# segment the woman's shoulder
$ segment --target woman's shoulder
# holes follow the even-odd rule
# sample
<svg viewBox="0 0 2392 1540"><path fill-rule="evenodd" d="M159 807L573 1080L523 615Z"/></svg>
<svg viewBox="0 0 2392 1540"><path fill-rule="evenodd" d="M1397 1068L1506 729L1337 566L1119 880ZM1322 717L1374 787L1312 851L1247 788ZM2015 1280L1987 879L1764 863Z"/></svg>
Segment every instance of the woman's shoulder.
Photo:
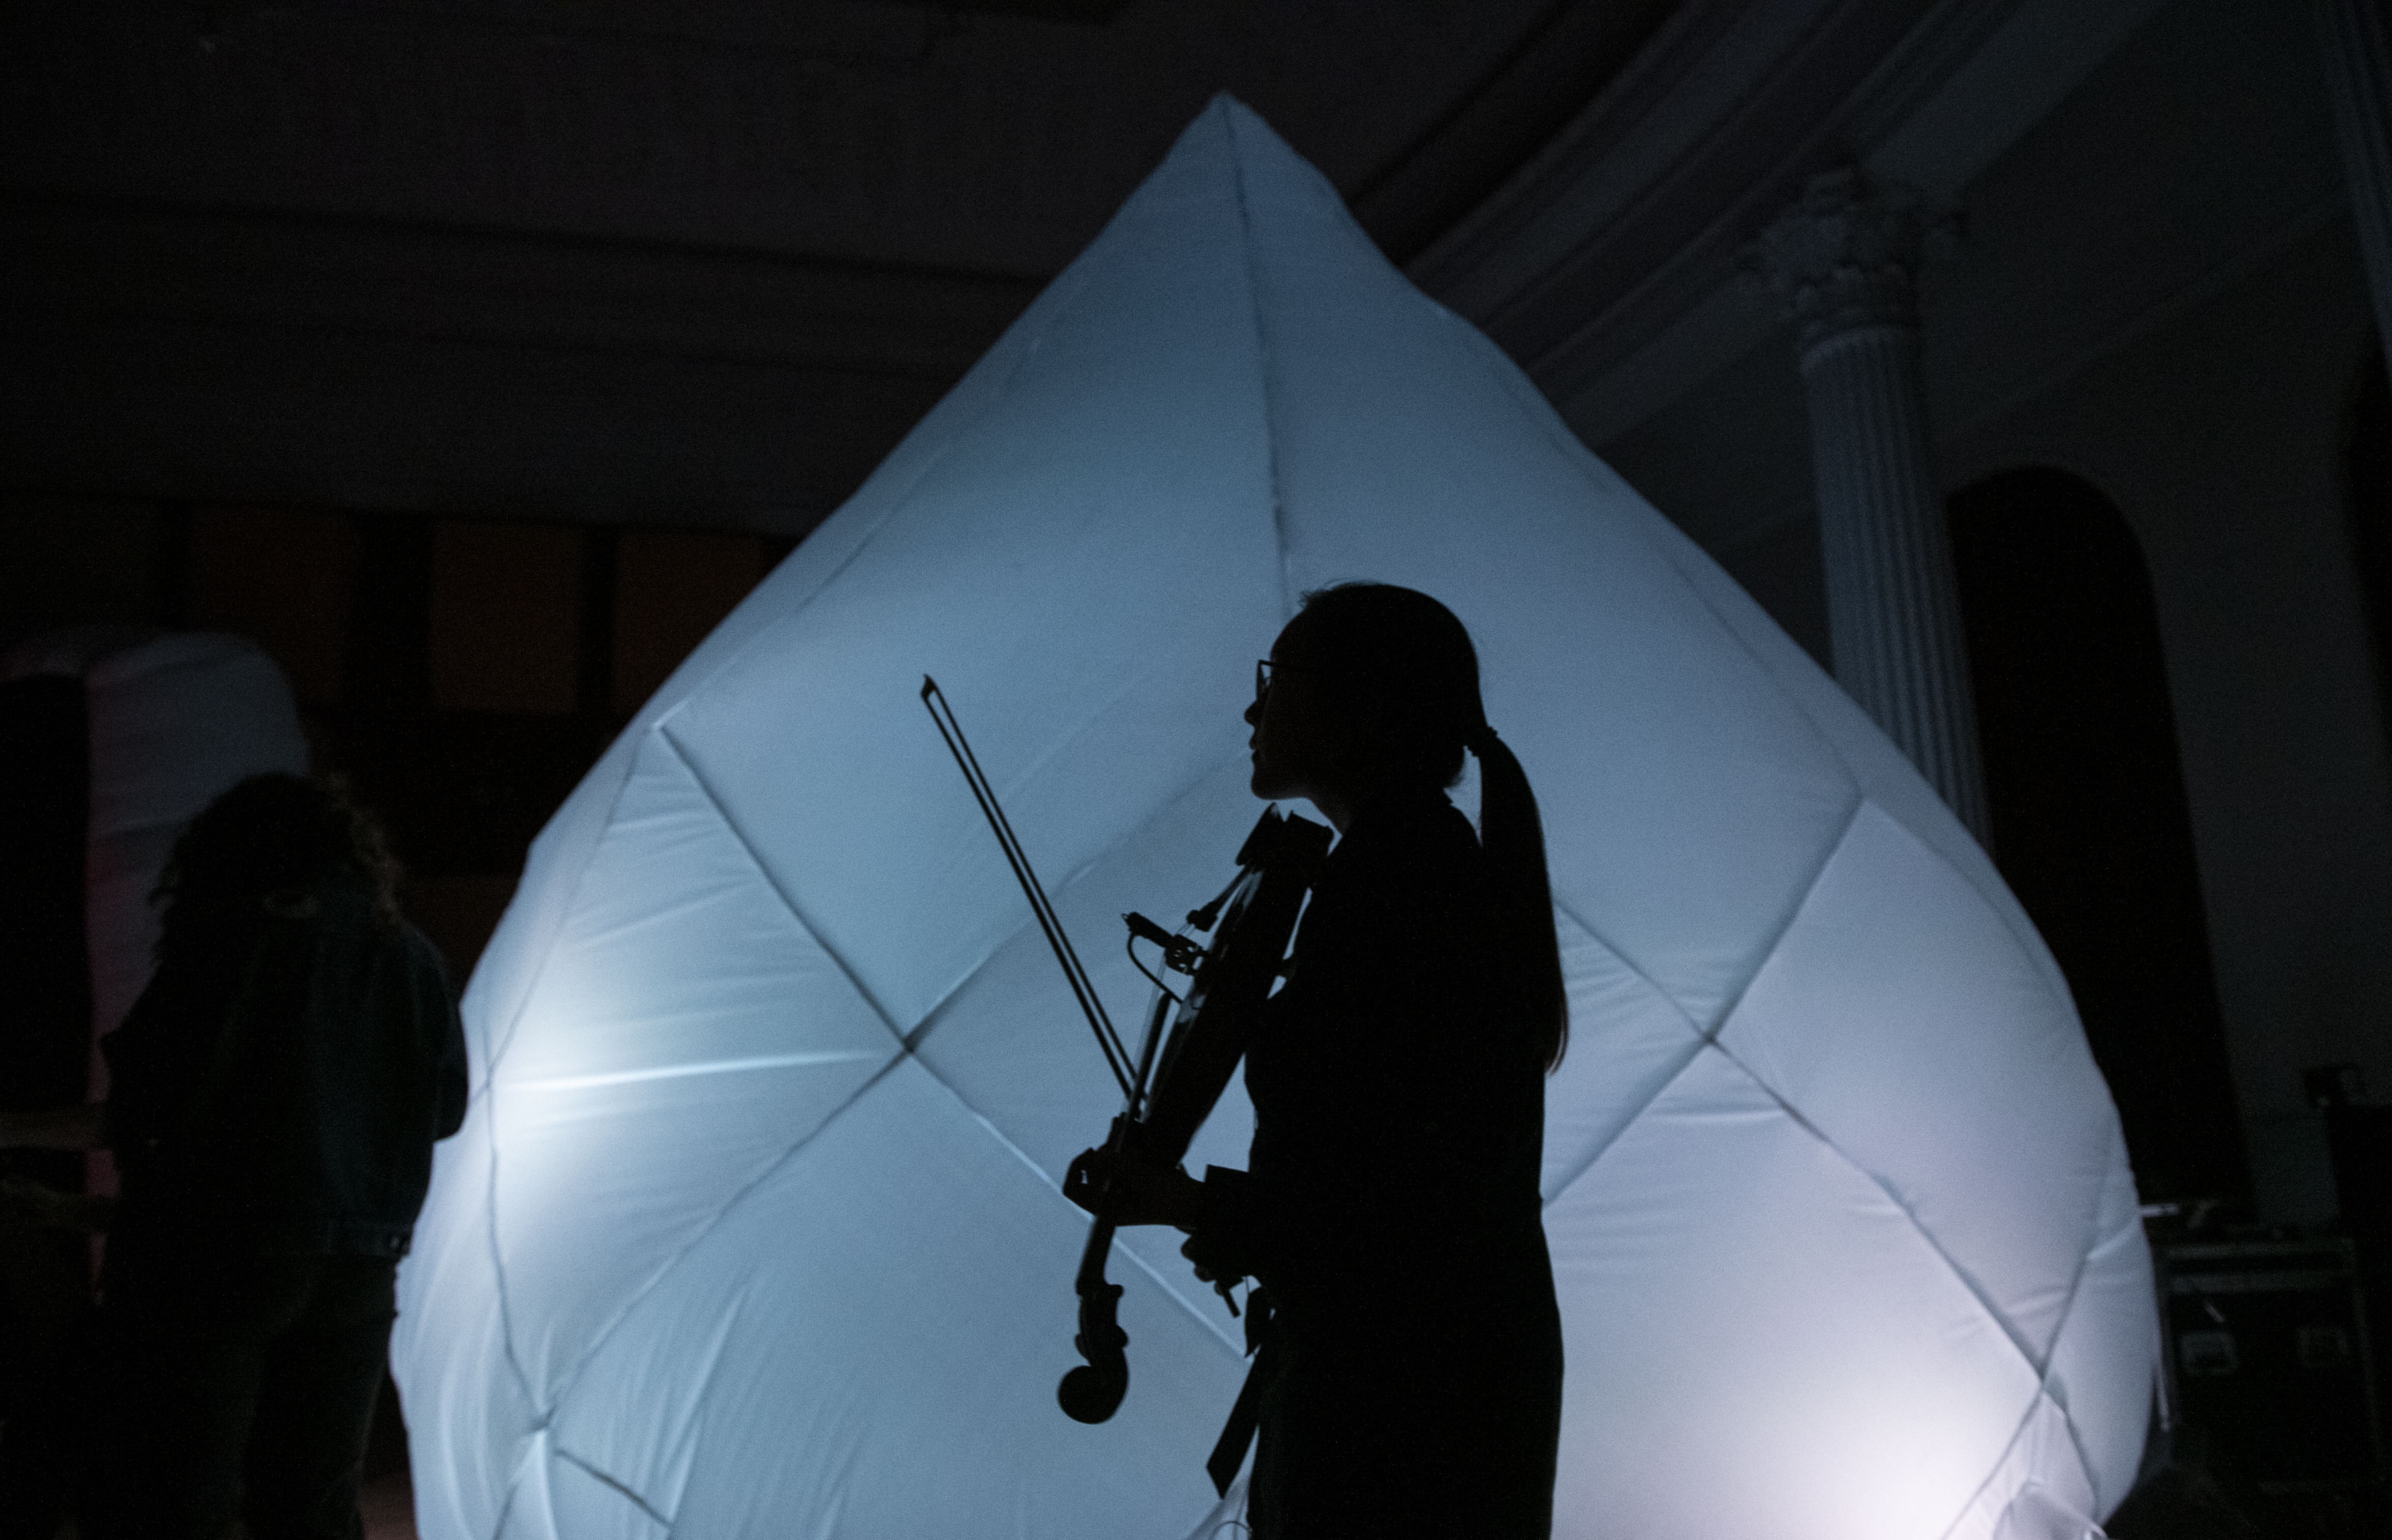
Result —
<svg viewBox="0 0 2392 1540"><path fill-rule="evenodd" d="M1476 868L1483 855L1471 821L1439 793L1429 796L1390 797L1366 808L1354 821L1332 857L1351 867L1385 871Z"/></svg>
<svg viewBox="0 0 2392 1540"><path fill-rule="evenodd" d="M1332 856L1329 870L1317 896L1340 911L1378 915L1377 924L1451 924L1457 912L1476 912L1483 897L1485 861L1475 831L1467 818L1441 796L1403 806L1371 809L1371 816L1358 816Z"/></svg>
<svg viewBox="0 0 2392 1540"><path fill-rule="evenodd" d="M458 986L446 953L430 937L411 922L401 922L400 934L410 969L421 978L436 987L444 998L454 999Z"/></svg>
<svg viewBox="0 0 2392 1540"><path fill-rule="evenodd" d="M292 939L303 939L319 957L355 956L358 967L392 967L403 973L429 977L448 988L448 972L445 956L434 941L411 922L389 913L368 885L344 874L284 896L281 909L268 908Z"/></svg>

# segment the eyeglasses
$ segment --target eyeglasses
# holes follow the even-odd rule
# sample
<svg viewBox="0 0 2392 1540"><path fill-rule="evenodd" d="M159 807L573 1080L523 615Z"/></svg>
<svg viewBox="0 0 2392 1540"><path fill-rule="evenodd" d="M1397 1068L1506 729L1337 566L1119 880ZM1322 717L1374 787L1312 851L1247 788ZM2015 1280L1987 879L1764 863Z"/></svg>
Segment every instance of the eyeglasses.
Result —
<svg viewBox="0 0 2392 1540"><path fill-rule="evenodd" d="M1255 700L1258 705L1266 699L1271 687L1275 674L1281 671L1304 671L1306 666L1263 658L1256 661L1255 675Z"/></svg>

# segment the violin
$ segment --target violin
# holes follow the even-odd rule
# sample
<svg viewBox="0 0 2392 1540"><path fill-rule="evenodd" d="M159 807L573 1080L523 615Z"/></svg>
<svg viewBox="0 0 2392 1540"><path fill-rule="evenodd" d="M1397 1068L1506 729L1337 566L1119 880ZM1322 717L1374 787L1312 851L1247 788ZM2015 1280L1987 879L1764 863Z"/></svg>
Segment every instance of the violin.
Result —
<svg viewBox="0 0 2392 1540"><path fill-rule="evenodd" d="M1157 984L1157 996L1135 1055L1116 1032L936 682L925 676L921 697L978 800L1124 1094L1123 1110L1112 1121L1106 1147L1114 1154L1164 1168L1177 1167L1241 1060L1283 963L1306 895L1319 874L1332 836L1330 828L1268 808L1236 855L1237 875L1208 903L1189 912L1182 932L1175 934L1140 913L1124 914L1132 958ZM1117 1225L1100 1213L1091 1227L1073 1282L1079 1305L1075 1346L1085 1361L1062 1376L1056 1397L1066 1415L1085 1424L1103 1423L1117 1411L1128 1385L1127 1337L1116 1319L1122 1288L1104 1274ZM1190 978L1185 995L1176 995L1136 956L1139 940L1161 947L1164 967ZM1231 1279L1215 1283L1234 1314ZM1210 936L1202 945L1186 934L1191 930Z"/></svg>

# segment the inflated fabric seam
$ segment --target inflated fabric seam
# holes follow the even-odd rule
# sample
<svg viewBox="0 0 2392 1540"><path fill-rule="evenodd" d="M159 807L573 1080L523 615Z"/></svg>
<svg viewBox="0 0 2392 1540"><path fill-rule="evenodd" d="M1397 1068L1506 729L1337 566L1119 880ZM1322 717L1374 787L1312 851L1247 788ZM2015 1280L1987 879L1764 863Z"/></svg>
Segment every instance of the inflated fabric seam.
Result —
<svg viewBox="0 0 2392 1540"><path fill-rule="evenodd" d="M1870 803L1918 848L1958 879L1984 911L2004 921L2004 930L2009 929L2000 906L1989 900L1956 862L1880 804ZM2039 967L2035 970L2049 1001L2068 1022L2076 1028L2076 1042L2083 1046L2082 1027L2070 996L2064 990L2064 979L2055 991L2053 980ZM2092 1188L2088 1208L2075 1228L2081 1255L2088 1251L2099 1238L2096 1234L2103 1191L2099 1183ZM2028 957L2038 956L2039 938L2030 935L2022 938L2013 933L2013 939ZM2104 1100L2109 1100L2106 1083L2102 1081ZM2113 1102L2110 1103L2113 1123L2116 1116Z"/></svg>
<svg viewBox="0 0 2392 1540"><path fill-rule="evenodd" d="M553 961L556 937L574 911L598 850L617 821L624 796L635 774L640 749L635 744L624 752L620 776L608 796L605 810L585 849L580 854L580 865L540 942L539 961L506 1016L504 1037L486 1033L485 1079L494 1078L498 1065ZM552 880L546 872L540 873L543 883ZM645 736L655 736L653 728Z"/></svg>
<svg viewBox="0 0 2392 1540"><path fill-rule="evenodd" d="M2130 1211L2115 1229L2097 1238L2079 1263L2077 1277L2072 1280L2069 1300L2052 1337L2050 1357L2056 1357L2058 1346L2072 1315L2083 1280L2091 1268L2095 1258L2118 1240L2141 1235L2142 1221L2138 1211ZM2097 1505L2105 1500L2101 1483L2097 1478L2096 1465L2083 1443L2083 1439L2074 1410L2064 1405L2054 1396L2086 1473L2088 1488L2096 1494ZM2043 1380L2047 1392L2053 1384L2056 1368L2048 1363ZM2121 1163L2119 1150L2112 1150L2109 1163L2113 1171Z"/></svg>
<svg viewBox="0 0 2392 1540"><path fill-rule="evenodd" d="M671 1529L671 1521L632 1487L592 1463L559 1443L552 1443L554 1456L572 1465L638 1507L643 1513L667 1531Z"/></svg>
<svg viewBox="0 0 2392 1540"><path fill-rule="evenodd" d="M793 922L834 963L860 999L878 1016L901 1049L905 1036L890 1014L843 956L825 940L819 929L810 923L791 894L785 890L758 855L754 844L738 824L722 799L708 785L696 763L685 753L667 725L660 725L655 736L671 752L692 783L708 803L769 890L774 894Z"/></svg>
<svg viewBox="0 0 2392 1540"><path fill-rule="evenodd" d="M1477 348L1478 362L1538 427L1565 461L1594 495L1592 501L1607 504L1610 488L1588 468L1592 465L1609 470L1567 427L1554 408L1493 341L1442 305L1430 299L1430 308ZM1851 785L1857 794L1864 781L1833 737L1779 682L1775 669L1753 649L1740 628L1729 621L1681 565L1669 541L1644 541L1667 563L1684 589L1712 617L1801 721L1812 737L1841 766ZM1661 524L1666 533L1691 545L1691 537L1640 498L1629 508Z"/></svg>
<svg viewBox="0 0 2392 1540"><path fill-rule="evenodd" d="M2099 1504L2100 1488L2093 1460L2086 1447L2073 1414L2053 1393L2052 1362L2074 1308L2077 1297L2091 1262L2094 1249L2089 1248L2080 1255L2038 1369L2038 1392L2052 1404L2066 1432L2088 1490Z"/></svg>
<svg viewBox="0 0 2392 1540"><path fill-rule="evenodd" d="M702 1404L714 1377L720 1368L734 1328L746 1312L749 1298L749 1287L744 1286L734 1294L729 1306L715 1323L689 1392L692 1406ZM682 1471L682 1487L676 1492L674 1519L667 1524L677 1521L677 1511L681 1499L686 1496L686 1482L688 1470ZM685 1443L689 1429L685 1426L678 1430Z"/></svg>
<svg viewBox="0 0 2392 1540"><path fill-rule="evenodd" d="M855 546L785 618L800 614L834 584L899 513L905 510L930 472L975 425L985 420L1008 395L1016 376L1041 349L1057 318L1069 311L1072 300L1088 280L1088 266L1084 258L1073 263L1056 283L1050 313L1037 333L1029 338L1010 364L1003 380L992 384L971 421L958 425L929 457L903 491L891 496L879 519L857 541ZM1033 304L1045 303L1048 295L1043 292Z"/></svg>
<svg viewBox="0 0 2392 1540"><path fill-rule="evenodd" d="M532 1446L548 1425L544 1418L522 1436L526 1446L523 1457L517 1459L509 1479L505 1495L492 1526L491 1534L495 1536L505 1533L514 1509L521 1495L526 1469L535 1454ZM550 1529L553 1528L552 1512Z"/></svg>
<svg viewBox="0 0 2392 1540"><path fill-rule="evenodd" d="M2090 1264L2095 1248L2086 1249L2079 1256L2066 1289L2049 1338L2037 1360L2031 1360L2037 1371L2039 1381L2047 1385L2052 1382L2052 1361L2074 1310L2077 1296Z"/></svg>
<svg viewBox="0 0 2392 1540"><path fill-rule="evenodd" d="M785 1149L720 1206L597 1329L574 1362L559 1378L555 1397L544 1404L536 1394L529 1398L545 1414L567 1396L584 1366L640 1301L647 1297L745 1197L826 1129L909 1052L889 1016L859 983L853 973L820 938L756 860L754 852L723 811L721 804L663 728L654 734L672 753L689 775L692 785L706 798L797 925L841 970L863 1001L875 1011L894 1040L890 1057L808 1133ZM495 1161L494 1158L492 1205L495 1239ZM512 1335L508 1339L511 1364L514 1362ZM516 1363L517 1378L527 1380Z"/></svg>
<svg viewBox="0 0 2392 1540"><path fill-rule="evenodd" d="M892 495L870 528L858 537L854 546L792 607L762 625L726 654L702 678L691 680L678 701L644 721L637 717L627 731L661 734L666 724L680 714L720 674L740 661L767 636L791 623L833 585L910 503L920 485L976 423L985 420L1006 397L1014 377L1044 341L1044 328L1016 356L1004 380L993 384L983 397L980 410L926 455L904 489ZM1054 317L1068 310L1070 297L1087 282L1084 262L1075 262L1057 282L1058 289L1068 278L1072 287L1058 293L1046 326L1052 328ZM599 827L599 839L613 826L623 789L631 777L628 767ZM509 1034L536 990L537 974L510 1014ZM584 866L594 854L599 840L593 840ZM541 953L544 964L550 950L544 943ZM552 933L542 941L553 942Z"/></svg>
<svg viewBox="0 0 2392 1540"><path fill-rule="evenodd" d="M1657 984L1650 985L1661 998L1672 1005L1696 1033L1697 1041L1694 1048L1670 1074L1619 1123L1616 1132L1566 1179L1555 1186L1552 1197L1544 1201L1549 1208L1591 1171L1618 1141L1685 1071L1705 1047L1718 1048L1717 1039L1753 980L1782 942L1786 934L1799 918L1835 856L1849 837L1866 800L1856 799L1855 804L1836 838L1831 842L1793 908L1781 924L1728 1006L1708 1031L1696 1024L1691 1015L1670 994ZM1644 976L1623 955L1605 942L1573 914L1557 902L1555 907L1567 914L1590 936L1644 979ZM1754 1080L1792 1116L1807 1129L1812 1126L1781 1097L1754 1076ZM1748 1076L1752 1073L1730 1054L1719 1050ZM1814 1135L1825 1141L1825 1135L1815 1129L1811 1129Z"/></svg>
<svg viewBox="0 0 2392 1540"><path fill-rule="evenodd" d="M651 725L658 727L682 711L715 677L742 658L764 637L795 620L833 586L878 537L893 519L905 511L923 482L962 440L1006 399L1015 377L1044 343L1057 317L1069 310L1071 299L1087 281L1086 252L1032 304L1043 304L1052 293L1054 302L1042 329L1026 342L1011 362L1003 380L992 383L971 419L960 423L926 455L903 489L891 494L871 526L857 537L854 546L820 578L810 591L729 652L703 679L693 680L680 700L657 715Z"/></svg>
<svg viewBox="0 0 2392 1540"><path fill-rule="evenodd" d="M1900 1213L1997 1327L2025 1367L2040 1380L2042 1373L2035 1355L2008 1317L1993 1303L1967 1269L1962 1266L1888 1182L1847 1151L1797 1106L1723 1044L1714 1041L1706 1046L1721 1055L1778 1105L1787 1116L1854 1171L1872 1184Z"/></svg>
<svg viewBox="0 0 2392 1540"><path fill-rule="evenodd" d="M1274 387L1272 356L1263 315L1255 260L1254 226L1248 194L1244 158L1239 148L1235 115L1225 99L1216 99L1211 110L1220 119L1228 148L1240 234L1240 248L1254 341L1258 390L1261 397L1273 529L1278 554L1282 615L1294 615L1295 604L1280 459L1277 392Z"/></svg>
<svg viewBox="0 0 2392 1540"><path fill-rule="evenodd" d="M1226 758L1190 776L1177 789L1167 794L1155 810L1120 838L1103 847L1066 872L1053 892L1065 893L1179 805L1201 792L1213 778L1236 762L1236 758ZM1001 952L1035 925L1035 916L1026 914L1015 927L1003 933L942 991L902 1041L910 1051L917 1051L968 988Z"/></svg>
<svg viewBox="0 0 2392 1540"><path fill-rule="evenodd" d="M1956 877L1958 877L1984 908L2004 923L2004 928L2009 930L2005 909L1985 897L1952 860L1888 811L1891 820ZM2075 1041L2090 1056L2072 995L2067 991L2064 977L2056 979L2041 967L2037 969L2048 996L2060 1016L2075 1029ZM2099 1241L2098 1227L2105 1183L2093 1185L2088 1209L2076 1228L2082 1252L2088 1253ZM2011 936L2025 955L2048 963L2048 953L2032 929L2025 936ZM2094 1082L2100 1086L2103 1100L2110 1107L2112 1129L2118 1126L2115 1105L2097 1067Z"/></svg>
<svg viewBox="0 0 2392 1540"><path fill-rule="evenodd" d="M514 1505L522 1486L522 1472L519 1465L517 1469L510 1478L504 1496L491 1528L490 1534L493 1537L504 1534Z"/></svg>
<svg viewBox="0 0 2392 1540"><path fill-rule="evenodd" d="M1720 1043L1713 1042L1703 1044L1703 1050L1719 1054L1759 1087L1792 1122L1805 1131L1849 1169L1877 1188L1898 1211L1986 1317L1995 1323L2005 1339L2031 1372L2036 1371L2034 1360L2002 1314L1995 1309L1965 1272L1908 1208L1877 1176L1845 1152L1781 1095ZM2038 1371L2035 1391L2005 1449L2004 1454L1942 1533L1948 1539L1952 1528L1966 1515L1969 1507L1998 1473L2040 1402L2049 1399ZM1554 1194L1554 1202L1592 1168L1592 1163ZM2077 1452L2081 1463L2085 1460L2081 1447ZM1682 1068L1672 1082L1685 1072Z"/></svg>
<svg viewBox="0 0 2392 1540"><path fill-rule="evenodd" d="M923 1065L928 1077L1035 1177L1040 1184L1067 1205L1072 1214L1092 1226L1094 1222L1077 1205L1063 1197L1056 1180L998 1127L953 1087ZM1144 1258L1116 1235L1111 1255L1128 1260L1145 1273L1167 1297L1175 1301L1238 1357L1245 1355L1242 1330L1233 1338L1229 1329L1213 1321L1190 1301Z"/></svg>
<svg viewBox="0 0 2392 1540"><path fill-rule="evenodd" d="M1769 682L1774 693L1798 716L1811 734L1842 768L1852 785L1859 792L1866 783L1830 731L1812 714L1806 703L1780 681L1775 667L1754 649L1741 628L1727 617L1681 564L1678 543L1693 544L1690 538L1657 511L1647 506L1635 510L1660 526L1661 533L1673 538L1647 541L1677 576L1683 588L1712 616ZM1534 421L1572 468L1598 495L1606 489L1590 468L1602 462L1566 429L1547 400L1526 386L1526 379L1492 342L1433 300L1431 306L1480 349L1480 362ZM1987 904L2050 982L2058 969L2031 926L2022 936L2011 912L1987 896L1979 878L1953 864L1953 869ZM1887 809L1887 816L1932 850L1937 848Z"/></svg>
<svg viewBox="0 0 2392 1540"><path fill-rule="evenodd" d="M1709 1040L1688 1012L1669 993L1644 975L1566 906L1556 899L1555 908L1632 974L1655 996L1670 1006L1686 1026L1691 1035L1684 1055L1658 1085L1618 1119L1612 1132L1554 1188L1554 1197L1543 1201L1546 1208L1560 1197L1624 1135L1696 1059Z"/></svg>
<svg viewBox="0 0 2392 1540"><path fill-rule="evenodd" d="M1944 862L1996 916L2021 950L2036 962L2048 989L2059 976L2056 964L2052 962L2030 922L2023 932L2016 922L2024 917L2022 908L2015 915L1988 893L1979 874L1964 870L1944 850L1882 803L1877 804L1886 816ZM1764 673L1779 695L1837 757L1856 788L1865 788L1865 782L1841 750L1796 693L1781 685L1767 662L1753 651L1742 634L1692 580L1686 580L1673 554L1663 551L1688 589ZM1988 858L1985 874L2000 881Z"/></svg>
<svg viewBox="0 0 2392 1540"><path fill-rule="evenodd" d="M800 1151L874 1086L901 1058L912 1055L913 1050L906 1034L898 1032L890 1016L862 988L852 972L821 939L796 907L763 871L752 849L723 810L722 806L666 729L659 727L656 732L689 773L693 784L708 800L742 847L743 850L789 912L794 922L837 963L863 999L871 1005L896 1039L896 1049L890 1060L864 1082L852 1094L806 1135L784 1151L771 1162L752 1180L728 1199L695 1231L689 1239L660 1265L649 1280L602 1325L569 1370L560 1378L555 1397L548 1405L559 1404L570 1393L582 1367L636 1307L677 1269L691 1249L702 1241L746 1196ZM977 1118L982 1115L933 1072L930 1077ZM1181 798L1190 794L1212 774L1218 773L1218 766L1205 775L1197 777L1189 789L1180 794ZM545 1413L547 1409L537 1395L530 1394L527 1388L527 1398ZM519 1365L515 1368L518 1380L529 1384ZM495 1185L492 1196L493 1209L493 1242L495 1247ZM511 1364L514 1361L512 1336L508 1339ZM973 968L974 975L987 964L988 957ZM1053 1178L1041 1174L1050 1187L1054 1186ZM1163 805L1167 809L1179 798L1171 798ZM1092 861L1079 870L1084 871L1094 865ZM1015 1147L1007 1140L1008 1147Z"/></svg>
<svg viewBox="0 0 2392 1540"><path fill-rule="evenodd" d="M1952 1519L1939 1534L1940 1540L1948 1540L1997 1480L2009 1467L2018 1444L2031 1430L2036 1411L2051 1400L2039 1384L2035 1394L2031 1397L2011 1435L1985 1475L1961 1504ZM2013 1488L2011 1497L2034 1479L2030 1476ZM2050 1404L2065 1423L2066 1415L2054 1402ZM2087 1487L2098 1494L2098 1487L2088 1481Z"/></svg>
<svg viewBox="0 0 2392 1540"><path fill-rule="evenodd" d="M1698 1042L1708 1041L1711 1034L1706 1032L1676 997L1661 986L1565 900L1554 899L1554 907L1630 973L1655 996L1670 1006L1686 1026Z"/></svg>
<svg viewBox="0 0 2392 1540"><path fill-rule="evenodd" d="M1619 1140L1671 1086L1677 1082L1710 1043L1698 1040L1691 1045L1668 1076L1619 1122L1614 1132L1565 1179L1555 1186L1552 1197L1544 1199L1540 1207L1551 1208L1597 1164Z"/></svg>
<svg viewBox="0 0 2392 1540"><path fill-rule="evenodd" d="M582 1371L618 1328L683 1262L737 1207L839 1119L909 1055L896 1053L815 1126L783 1150L721 1204L689 1237L658 1265L649 1279L598 1327L570 1367L560 1377L553 1404L560 1405L571 1396Z"/></svg>
<svg viewBox="0 0 2392 1540"><path fill-rule="evenodd" d="M534 1416L544 1421L550 1412L526 1372L516 1344L511 1294L500 1236L499 1110L497 1097L491 1096L488 1104L488 1187L484 1227L488 1246L501 1342L507 1365Z"/></svg>
<svg viewBox="0 0 2392 1540"><path fill-rule="evenodd" d="M1837 835L1829 842L1818 864L1749 968L1703 1035L1706 1043L1715 1043L1728 1022L1733 1019L1756 979L1776 954L1790 931L1809 905L1830 865L1851 837L1864 809L1871 805L1867 797L1855 794L1853 804Z"/></svg>
<svg viewBox="0 0 2392 1540"><path fill-rule="evenodd" d="M1939 1533L1939 1540L1949 1540L2010 1464L2018 1445L2030 1427L2042 1396L2039 1386L2036 1394L2031 1398L2013 1429L2012 1433L1978 1483L1960 1503L1953 1516Z"/></svg>

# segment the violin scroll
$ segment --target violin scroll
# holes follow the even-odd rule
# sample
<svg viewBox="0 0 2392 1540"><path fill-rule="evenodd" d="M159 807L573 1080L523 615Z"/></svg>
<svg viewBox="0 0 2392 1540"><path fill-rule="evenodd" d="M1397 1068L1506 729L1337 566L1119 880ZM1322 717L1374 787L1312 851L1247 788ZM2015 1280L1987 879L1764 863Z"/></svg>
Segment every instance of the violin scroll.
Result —
<svg viewBox="0 0 2392 1540"><path fill-rule="evenodd" d="M1081 1328L1073 1342L1087 1362L1066 1372L1057 1387L1057 1401L1067 1416L1083 1424L1099 1424L1112 1417L1125 1396L1129 1377L1125 1350L1128 1336L1116 1325L1116 1308L1123 1286L1105 1284L1108 1294L1100 1309L1091 1310L1090 1295L1082 1295Z"/></svg>

